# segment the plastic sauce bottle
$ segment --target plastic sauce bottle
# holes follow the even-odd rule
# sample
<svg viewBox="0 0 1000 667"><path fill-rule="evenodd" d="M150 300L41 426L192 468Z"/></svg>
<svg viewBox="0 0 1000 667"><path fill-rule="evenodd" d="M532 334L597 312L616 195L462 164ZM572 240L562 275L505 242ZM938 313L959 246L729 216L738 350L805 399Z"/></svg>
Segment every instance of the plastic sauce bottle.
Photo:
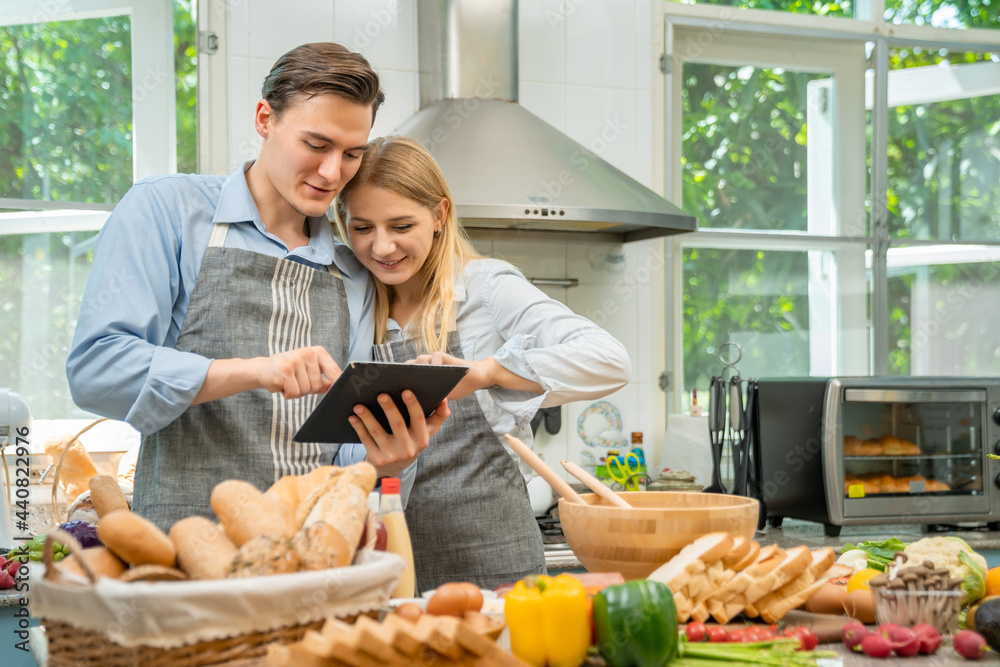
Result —
<svg viewBox="0 0 1000 667"><path fill-rule="evenodd" d="M381 484L381 496L379 508L379 515L386 527L388 537L387 541L386 550L396 554L403 558L405 566L396 588L392 595L393 598L404 598L415 597L415 571L411 543L399 493L400 482L398 478L383 478Z"/></svg>

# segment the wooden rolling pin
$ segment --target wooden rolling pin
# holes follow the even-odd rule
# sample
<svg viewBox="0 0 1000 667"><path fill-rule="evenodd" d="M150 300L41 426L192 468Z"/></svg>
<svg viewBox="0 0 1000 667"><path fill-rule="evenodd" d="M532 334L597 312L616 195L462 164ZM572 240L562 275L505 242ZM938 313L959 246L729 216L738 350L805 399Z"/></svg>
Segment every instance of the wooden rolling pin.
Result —
<svg viewBox="0 0 1000 667"><path fill-rule="evenodd" d="M506 434L505 437L515 453L523 460L551 486L562 498L574 503L585 504L582 498L549 466L523 442L510 434Z"/></svg>
<svg viewBox="0 0 1000 667"><path fill-rule="evenodd" d="M598 479L576 464L570 461L562 460L561 464L569 473L582 482L599 496L615 506L625 509L629 509L633 506L616 494Z"/></svg>

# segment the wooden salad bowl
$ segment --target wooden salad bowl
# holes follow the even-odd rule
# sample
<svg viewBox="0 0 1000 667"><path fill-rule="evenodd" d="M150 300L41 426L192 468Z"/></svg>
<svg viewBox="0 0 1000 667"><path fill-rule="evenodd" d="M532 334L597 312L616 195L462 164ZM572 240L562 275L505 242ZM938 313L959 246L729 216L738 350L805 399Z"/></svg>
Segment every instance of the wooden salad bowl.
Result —
<svg viewBox="0 0 1000 667"><path fill-rule="evenodd" d="M617 494L632 506L629 510L615 507L595 494L582 494L584 505L561 499L559 503L559 517L562 530L571 549L586 569L591 572L620 572L626 580L644 578L679 552L685 546L706 533L725 531L750 540L754 535L758 520L759 504L756 499L722 494L648 491Z"/></svg>

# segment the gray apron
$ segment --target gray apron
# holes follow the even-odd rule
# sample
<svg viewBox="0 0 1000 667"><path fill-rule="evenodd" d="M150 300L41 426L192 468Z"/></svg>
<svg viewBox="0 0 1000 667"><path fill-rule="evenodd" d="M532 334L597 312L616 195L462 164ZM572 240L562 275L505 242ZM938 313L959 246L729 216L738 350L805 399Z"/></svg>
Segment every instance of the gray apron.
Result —
<svg viewBox="0 0 1000 667"><path fill-rule="evenodd" d="M418 592L427 591L449 581L468 581L488 589L518 580L526 575L546 573L541 533L531 508L525 482L516 462L499 442L473 394L458 401L448 401L451 414L418 458L416 478L408 500L405 515L412 543ZM375 361L404 361L418 356L411 340L374 346ZM449 333L448 353L462 359L457 333Z"/></svg>
<svg viewBox="0 0 1000 667"><path fill-rule="evenodd" d="M178 419L142 440L136 467L133 510L166 530L179 519L196 514L214 518L208 498L216 483L229 479L242 479L264 490L283 475L305 473L332 460L340 445L294 442L291 438L321 399L321 394L290 400L261 388L188 408ZM348 357L350 323L343 280L333 265L325 273L298 262L240 249L223 247L228 225L220 222L215 227L195 284L176 347L212 359L264 357L310 345L322 345L342 368Z"/></svg>

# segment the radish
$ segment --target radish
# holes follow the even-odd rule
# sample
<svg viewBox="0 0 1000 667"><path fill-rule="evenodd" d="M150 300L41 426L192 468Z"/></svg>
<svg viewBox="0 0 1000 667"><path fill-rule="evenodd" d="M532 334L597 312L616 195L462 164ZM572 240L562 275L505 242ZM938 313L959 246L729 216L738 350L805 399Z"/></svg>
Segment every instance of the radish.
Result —
<svg viewBox="0 0 1000 667"><path fill-rule="evenodd" d="M920 648L920 643L919 636L909 628L899 627L892 630L889 635L889 639L893 644L893 649L895 653L901 657L910 657L917 654Z"/></svg>
<svg viewBox="0 0 1000 667"><path fill-rule="evenodd" d="M842 629L842 640L845 646L856 651L860 651L860 645L864 638L870 634L865 626L861 622L853 621L846 624Z"/></svg>
<svg viewBox="0 0 1000 667"><path fill-rule="evenodd" d="M879 633L874 633L864 637L861 643L861 649L866 656L877 658L886 658L892 653L893 645L891 641L886 637Z"/></svg>
<svg viewBox="0 0 1000 667"><path fill-rule="evenodd" d="M912 628L913 632L917 635L919 642L919 653L926 655L930 655L935 653L940 645L942 640L940 633L934 627L927 623L921 623Z"/></svg>
<svg viewBox="0 0 1000 667"><path fill-rule="evenodd" d="M955 650L959 655L968 660L978 660L989 650L985 639L973 630L962 630L953 636L953 643Z"/></svg>

